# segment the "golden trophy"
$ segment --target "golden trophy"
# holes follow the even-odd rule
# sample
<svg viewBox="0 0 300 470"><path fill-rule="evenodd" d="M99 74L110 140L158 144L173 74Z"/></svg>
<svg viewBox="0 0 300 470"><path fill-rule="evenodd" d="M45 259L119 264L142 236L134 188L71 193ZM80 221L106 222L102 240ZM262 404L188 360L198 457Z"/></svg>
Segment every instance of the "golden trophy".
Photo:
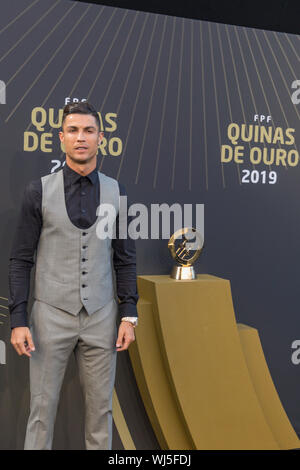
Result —
<svg viewBox="0 0 300 470"><path fill-rule="evenodd" d="M173 258L176 262L176 264L173 268L170 277L177 280L192 280L197 278L193 265L193 264L201 254L204 242L199 232L194 228L185 227L178 230L172 235L168 243L168 247ZM179 242L180 238L183 241Z"/></svg>

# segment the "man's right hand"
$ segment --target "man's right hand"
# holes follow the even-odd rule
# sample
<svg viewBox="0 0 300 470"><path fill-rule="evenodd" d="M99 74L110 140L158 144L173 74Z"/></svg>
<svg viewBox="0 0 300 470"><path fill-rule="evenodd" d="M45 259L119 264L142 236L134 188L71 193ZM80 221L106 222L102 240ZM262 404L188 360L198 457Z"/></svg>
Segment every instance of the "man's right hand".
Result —
<svg viewBox="0 0 300 470"><path fill-rule="evenodd" d="M30 357L31 357L30 351L34 351L35 349L30 330L28 327L16 327L12 329L11 339L11 343L19 355L23 355L24 354Z"/></svg>

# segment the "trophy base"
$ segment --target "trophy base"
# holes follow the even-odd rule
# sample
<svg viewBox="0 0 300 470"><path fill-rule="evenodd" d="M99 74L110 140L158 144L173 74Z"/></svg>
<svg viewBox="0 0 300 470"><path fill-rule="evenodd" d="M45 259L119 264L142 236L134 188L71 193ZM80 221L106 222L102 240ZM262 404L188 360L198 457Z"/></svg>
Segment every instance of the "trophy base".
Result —
<svg viewBox="0 0 300 470"><path fill-rule="evenodd" d="M197 279L197 275L196 274L193 266L174 266L171 273L170 277L177 280L192 280Z"/></svg>

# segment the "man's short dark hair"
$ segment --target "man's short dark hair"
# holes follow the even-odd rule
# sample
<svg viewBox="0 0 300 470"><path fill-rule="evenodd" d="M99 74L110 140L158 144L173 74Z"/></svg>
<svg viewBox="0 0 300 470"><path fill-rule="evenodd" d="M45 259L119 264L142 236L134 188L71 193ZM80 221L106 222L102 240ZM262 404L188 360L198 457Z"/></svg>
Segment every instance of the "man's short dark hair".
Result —
<svg viewBox="0 0 300 470"><path fill-rule="evenodd" d="M100 133L100 121L98 113L92 105L86 101L84 102L73 102L66 105L63 110L63 114L61 127L63 128L63 124L66 118L69 114L90 114L94 116L96 120L98 127Z"/></svg>

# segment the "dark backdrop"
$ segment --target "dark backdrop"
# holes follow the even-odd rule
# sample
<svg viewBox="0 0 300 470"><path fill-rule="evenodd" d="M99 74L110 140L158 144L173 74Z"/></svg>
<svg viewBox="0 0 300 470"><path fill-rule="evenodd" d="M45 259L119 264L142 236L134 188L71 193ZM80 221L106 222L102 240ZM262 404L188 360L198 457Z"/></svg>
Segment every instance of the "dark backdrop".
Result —
<svg viewBox="0 0 300 470"><path fill-rule="evenodd" d="M131 201L146 203L205 203L205 249L196 266L197 272L208 273L230 279L237 321L257 328L272 377L284 407L296 431L300 434L299 323L299 222L297 199L299 195L299 93L292 85L299 77L299 36L255 29L64 0L11 0L0 16L0 79L5 87L0 96L1 201L0 332L0 421L6 425L0 427L0 447L4 449L22 448L29 409L28 358L18 356L10 344L10 330L7 305L9 254L25 185L31 180L59 169L65 158L59 146L57 116L67 97L90 100L103 117L106 137L113 145L105 156L99 151L99 169L124 183ZM119 354L115 389L131 436L137 449L159 449L137 389L128 354ZM62 391L55 431L54 448L83 448L83 404L74 362L71 358ZM259 127L254 115L272 116L270 122L261 121L266 128L271 127L273 143L237 141L244 150L243 163L221 162L222 145L231 145L227 132L230 122L246 126L246 138L251 124ZM173 263L167 249L167 240L137 240L138 274L165 274L170 272ZM294 152L289 164L254 164L249 159L254 147L270 156L272 151ZM122 449L124 445L114 427L113 449ZM32 120L35 115L39 120L46 114L46 122L39 131ZM107 113L115 113L116 129L110 130ZM29 143L38 142L35 151L25 147L30 132ZM285 133L289 127L294 138L290 144ZM48 122L53 112L54 123Z"/></svg>

